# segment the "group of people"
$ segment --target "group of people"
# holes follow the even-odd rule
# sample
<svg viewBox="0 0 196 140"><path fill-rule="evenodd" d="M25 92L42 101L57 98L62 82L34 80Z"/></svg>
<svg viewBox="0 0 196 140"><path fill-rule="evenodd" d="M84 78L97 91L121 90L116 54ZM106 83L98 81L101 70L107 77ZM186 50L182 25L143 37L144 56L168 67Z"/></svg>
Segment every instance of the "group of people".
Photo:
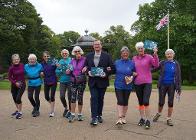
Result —
<svg viewBox="0 0 196 140"><path fill-rule="evenodd" d="M36 117L40 115L39 109L40 105L39 96L43 78L44 84L44 90L45 98L50 105L51 109L48 117L55 117L55 96L58 80L60 83L60 99L64 107L63 117L67 118L69 122L73 122L76 118L76 101L78 105L77 121L83 121L84 117L82 113L83 101L83 97L87 81L90 92L91 119L90 124L94 126L103 122L102 114L104 102L104 97L106 90L109 85L109 77L111 74L115 74L114 88L117 100L117 113L118 117L116 125L121 125L126 124L126 115L128 108L128 103L130 94L134 86L138 100L140 117L138 124L139 126L143 126L148 130L150 127L150 112L149 103L152 87L152 70L160 70L160 75L158 83L159 94L158 113L152 118L155 123L161 115L165 101L166 94L168 94L168 107L167 124L170 126L174 126L171 118L173 109L173 106L175 91L179 97L181 93L181 76L180 65L174 58L175 52L171 49L167 49L165 52L166 59L160 62L157 54L158 49L154 47L154 55L146 54L143 42L138 42L135 46L138 54L131 59L130 58L130 49L124 45L120 51L121 57L113 63L111 56L102 50L102 46L100 41L96 40L93 44L94 51L89 53L85 56L83 56L84 52L78 45L74 47L71 53L75 57L71 58L69 55L69 51L64 48L61 52L62 59L56 63L51 62L51 57L48 51L43 52L43 61L40 63L37 62L37 58L35 54L30 54L28 58L28 64L23 65L20 61L20 58L18 54L12 54L12 64L9 69L9 79L11 82L11 93L16 106L16 111L11 115L17 119L22 119L22 103L21 99L26 87L25 76L28 80L28 98L33 107L32 116ZM66 92L67 94L68 100L66 100Z"/></svg>

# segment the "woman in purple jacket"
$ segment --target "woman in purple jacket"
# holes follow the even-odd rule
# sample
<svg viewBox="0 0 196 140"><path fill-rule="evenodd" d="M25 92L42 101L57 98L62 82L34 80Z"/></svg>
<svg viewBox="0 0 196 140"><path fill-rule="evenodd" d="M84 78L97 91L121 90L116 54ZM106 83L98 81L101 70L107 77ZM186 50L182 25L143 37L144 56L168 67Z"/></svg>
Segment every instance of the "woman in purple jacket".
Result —
<svg viewBox="0 0 196 140"><path fill-rule="evenodd" d="M16 106L16 110L15 112L11 114L13 118L15 115L16 119L21 119L22 117L22 103L21 99L26 87L25 79L24 74L25 76L24 71L24 66L21 62L20 64L20 58L18 54L13 54L12 57L12 64L9 68L8 76L9 80L11 83L11 90L12 96Z"/></svg>
<svg viewBox="0 0 196 140"><path fill-rule="evenodd" d="M55 94L57 85L57 79L55 71L56 69L56 64L52 62L50 62L50 55L48 51L44 51L43 54L43 60L42 64L44 75L44 90L45 98L50 104L51 108L51 112L49 113L49 117L54 117L55 113L54 115L55 98Z"/></svg>
<svg viewBox="0 0 196 140"><path fill-rule="evenodd" d="M166 93L168 96L168 110L167 121L167 125L172 126L173 126L173 123L171 118L173 110L173 104L175 92L176 90L177 96L178 97L180 97L181 91L181 70L178 61L174 60L174 56L175 54L173 50L171 49L167 49L165 52L166 60L161 61L160 64L159 68L160 70L160 75L158 83L159 95L159 100L158 111L156 115L154 116L153 121L156 122L157 122L162 113L163 107L165 103L165 99Z"/></svg>
<svg viewBox="0 0 196 140"><path fill-rule="evenodd" d="M71 64L70 72L71 74L71 114L68 119L70 121L68 122L73 122L75 117L76 100L77 101L78 99L78 117L78 121L83 121L82 109L83 105L83 96L86 85L86 77L83 70L85 61L85 57L82 56L83 52L84 53L82 49L78 46L75 46L72 51L72 55L73 55L76 57L72 59Z"/></svg>

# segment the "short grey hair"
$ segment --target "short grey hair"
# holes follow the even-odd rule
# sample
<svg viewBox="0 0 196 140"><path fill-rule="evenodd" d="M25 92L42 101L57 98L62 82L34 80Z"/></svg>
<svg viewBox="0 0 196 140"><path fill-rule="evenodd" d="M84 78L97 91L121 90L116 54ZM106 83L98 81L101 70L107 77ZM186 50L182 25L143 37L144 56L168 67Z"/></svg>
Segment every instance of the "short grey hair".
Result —
<svg viewBox="0 0 196 140"><path fill-rule="evenodd" d="M69 51L67 49L63 49L61 52L61 56L63 53L64 52L66 52L69 57Z"/></svg>
<svg viewBox="0 0 196 140"><path fill-rule="evenodd" d="M173 49L168 49L165 51L165 55L168 53L173 53L171 54L175 55L175 51L174 53Z"/></svg>
<svg viewBox="0 0 196 140"><path fill-rule="evenodd" d="M29 54L28 59L29 61L32 57L33 58L37 61L37 58L35 54Z"/></svg>
<svg viewBox="0 0 196 140"><path fill-rule="evenodd" d="M16 59L16 58L20 59L19 54L13 54L11 58L12 58L12 60Z"/></svg>
<svg viewBox="0 0 196 140"><path fill-rule="evenodd" d="M123 46L120 51L121 51L121 53L125 51L129 52L129 48L127 46Z"/></svg>
<svg viewBox="0 0 196 140"><path fill-rule="evenodd" d="M72 55L75 55L75 51L77 51L77 50L81 52L79 53L83 55L84 53L80 46L75 46L72 51Z"/></svg>
<svg viewBox="0 0 196 140"><path fill-rule="evenodd" d="M144 43L142 42L137 42L135 46L136 50L138 50L138 48L143 47L144 47Z"/></svg>

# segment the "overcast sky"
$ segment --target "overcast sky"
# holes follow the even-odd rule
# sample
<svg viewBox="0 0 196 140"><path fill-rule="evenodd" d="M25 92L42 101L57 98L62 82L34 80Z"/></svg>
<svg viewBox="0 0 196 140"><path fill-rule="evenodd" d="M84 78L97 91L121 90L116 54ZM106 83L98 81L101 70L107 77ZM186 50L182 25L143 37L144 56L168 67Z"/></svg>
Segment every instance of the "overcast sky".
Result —
<svg viewBox="0 0 196 140"><path fill-rule="evenodd" d="M72 30L78 32L82 35L84 34L84 30L87 29L91 32L97 32L103 35L104 31L108 30L111 25L123 25L127 31L130 31L130 27L132 23L138 19L137 12L140 4L149 3L154 0L29 0L35 7L37 11L41 16L45 25L49 26L56 34L65 32L63 31L68 31Z"/></svg>

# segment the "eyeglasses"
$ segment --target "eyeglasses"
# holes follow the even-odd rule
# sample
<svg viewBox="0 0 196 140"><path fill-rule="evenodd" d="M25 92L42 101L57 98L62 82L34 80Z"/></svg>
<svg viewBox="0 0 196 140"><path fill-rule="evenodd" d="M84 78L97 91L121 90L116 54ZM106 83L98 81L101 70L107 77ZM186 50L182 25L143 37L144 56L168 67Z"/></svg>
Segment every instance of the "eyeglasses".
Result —
<svg viewBox="0 0 196 140"><path fill-rule="evenodd" d="M80 51L73 51L76 53L80 53Z"/></svg>
<svg viewBox="0 0 196 140"><path fill-rule="evenodd" d="M51 56L44 56L45 58L49 58Z"/></svg>

